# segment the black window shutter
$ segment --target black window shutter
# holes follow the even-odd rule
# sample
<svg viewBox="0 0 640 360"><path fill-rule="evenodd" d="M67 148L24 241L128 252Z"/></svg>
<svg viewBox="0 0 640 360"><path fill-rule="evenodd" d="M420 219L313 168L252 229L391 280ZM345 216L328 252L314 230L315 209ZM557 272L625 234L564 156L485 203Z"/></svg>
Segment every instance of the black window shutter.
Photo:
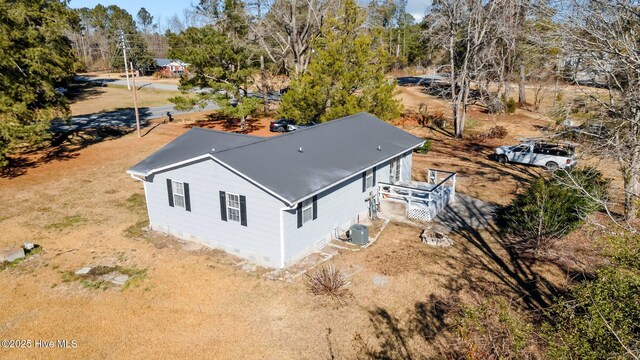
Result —
<svg viewBox="0 0 640 360"><path fill-rule="evenodd" d="M374 166L372 170L373 174L373 187L376 187L376 167Z"/></svg>
<svg viewBox="0 0 640 360"><path fill-rule="evenodd" d="M366 171L362 173L362 192L364 193L366 190Z"/></svg>
<svg viewBox="0 0 640 360"><path fill-rule="evenodd" d="M226 193L223 191L219 191L220 204L221 218L222 221L227 221L226 197Z"/></svg>
<svg viewBox="0 0 640 360"><path fill-rule="evenodd" d="M297 208L297 228L303 227L302 226L302 202L299 202Z"/></svg>
<svg viewBox="0 0 640 360"><path fill-rule="evenodd" d="M169 205L170 207L174 207L174 203L172 185L172 180L170 179L166 179L168 196Z"/></svg>
<svg viewBox="0 0 640 360"><path fill-rule="evenodd" d="M184 190L185 206L185 210L187 211L191 211L190 196L189 188L189 184L187 183L183 183Z"/></svg>
<svg viewBox="0 0 640 360"><path fill-rule="evenodd" d="M246 203L246 197L242 195L240 195L240 211L241 225L243 226L247 226L247 222Z"/></svg>
<svg viewBox="0 0 640 360"><path fill-rule="evenodd" d="M313 198L312 202L313 216L313 220L317 219L317 195L314 195Z"/></svg>

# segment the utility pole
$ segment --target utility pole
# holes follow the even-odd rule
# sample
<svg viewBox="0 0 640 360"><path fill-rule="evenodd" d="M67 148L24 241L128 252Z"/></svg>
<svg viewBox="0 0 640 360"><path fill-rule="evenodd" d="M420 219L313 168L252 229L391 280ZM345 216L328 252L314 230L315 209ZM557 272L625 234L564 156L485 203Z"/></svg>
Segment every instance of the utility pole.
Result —
<svg viewBox="0 0 640 360"><path fill-rule="evenodd" d="M135 79L136 75L131 62L130 66L132 73L133 90L134 106L136 119L136 123L137 133L138 137L141 137L140 126L140 122L138 109L137 96L137 90L135 82Z"/></svg>
<svg viewBox="0 0 640 360"><path fill-rule="evenodd" d="M127 85L128 90L132 90L131 89L129 82L129 75L127 65L126 45L125 36L124 32L121 30L119 31L120 35L120 41L123 51L125 69L125 73Z"/></svg>

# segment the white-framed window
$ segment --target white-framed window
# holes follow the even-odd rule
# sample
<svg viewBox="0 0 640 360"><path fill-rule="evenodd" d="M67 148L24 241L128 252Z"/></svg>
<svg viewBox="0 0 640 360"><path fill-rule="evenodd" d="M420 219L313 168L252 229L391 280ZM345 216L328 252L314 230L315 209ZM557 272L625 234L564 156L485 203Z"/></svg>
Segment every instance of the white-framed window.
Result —
<svg viewBox="0 0 640 360"><path fill-rule="evenodd" d="M313 199L309 198L311 199L304 200L302 204L302 224L304 224L308 222L313 220Z"/></svg>
<svg viewBox="0 0 640 360"><path fill-rule="evenodd" d="M172 184L173 198L174 206L184 208L185 206L184 184L182 182L174 181L172 179Z"/></svg>
<svg viewBox="0 0 640 360"><path fill-rule="evenodd" d="M396 157L398 158L393 159L390 164L390 175L389 179L391 183L395 183L399 181L400 181L400 157Z"/></svg>
<svg viewBox="0 0 640 360"><path fill-rule="evenodd" d="M365 184L365 188L368 188L366 189L373 187L373 169L369 169L366 173Z"/></svg>
<svg viewBox="0 0 640 360"><path fill-rule="evenodd" d="M227 220L233 221L240 222L240 196L236 194L226 193L227 205Z"/></svg>

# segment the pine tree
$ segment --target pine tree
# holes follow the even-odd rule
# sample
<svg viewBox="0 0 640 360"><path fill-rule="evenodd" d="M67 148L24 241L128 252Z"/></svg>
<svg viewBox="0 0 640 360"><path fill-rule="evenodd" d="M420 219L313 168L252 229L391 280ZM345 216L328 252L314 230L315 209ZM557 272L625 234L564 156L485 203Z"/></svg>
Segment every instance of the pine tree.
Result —
<svg viewBox="0 0 640 360"><path fill-rule="evenodd" d="M363 17L360 9L354 0L348 0L344 3L342 17L338 19L330 19L322 30L322 34L314 44L314 54L305 73L292 81L289 91L283 96L279 112L284 116L295 119L301 123L316 121L322 122L363 111L369 112L387 121L400 115L401 105L394 97L396 93L395 84L384 77L388 62L388 54L384 49L375 47L373 38L362 31Z"/></svg>
<svg viewBox="0 0 640 360"><path fill-rule="evenodd" d="M132 16L125 10L115 5L111 5L105 8L101 5L97 5L92 11L95 26L106 34L109 40L110 54L118 54L121 43L120 32L124 35L127 48L127 53L128 61L132 62L135 68L142 68L151 64L153 60L152 57L148 51L146 43L138 31ZM112 60L111 67L118 68L124 68L124 60L122 56L112 56Z"/></svg>
<svg viewBox="0 0 640 360"><path fill-rule="evenodd" d="M145 34L149 33L153 26L153 22L154 18L146 9L147 8L142 7L137 14L137 21L142 30Z"/></svg>
<svg viewBox="0 0 640 360"><path fill-rule="evenodd" d="M51 119L69 116L67 100L54 89L68 77L72 75L74 59L69 41L65 34L76 22L77 18L64 1L44 0L22 0L12 1L0 0L0 166L7 166L6 154L14 150L33 145L46 138Z"/></svg>
<svg viewBox="0 0 640 360"><path fill-rule="evenodd" d="M245 118L257 110L261 100L253 97L248 97L248 89L251 84L251 75L255 73L257 69L246 48L231 41L228 36L210 25L200 28L190 28L178 35L173 34L169 36L170 56L190 64L189 69L192 76L181 78L181 91L188 91L195 87L212 89L211 91L198 94L197 98L179 96L171 99L179 110L190 110L197 106L204 107L208 101L213 101L221 107L222 112L228 116L240 119L242 130L246 127Z"/></svg>

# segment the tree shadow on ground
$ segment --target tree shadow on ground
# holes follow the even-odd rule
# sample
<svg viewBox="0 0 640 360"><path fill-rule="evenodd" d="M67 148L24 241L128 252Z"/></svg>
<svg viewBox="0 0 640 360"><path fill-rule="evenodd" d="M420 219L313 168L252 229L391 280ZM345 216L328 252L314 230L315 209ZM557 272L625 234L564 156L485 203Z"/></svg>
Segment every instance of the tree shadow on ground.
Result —
<svg viewBox="0 0 640 360"><path fill-rule="evenodd" d="M441 212L438 217L438 223L449 225L450 234L457 242L455 250L440 258L442 270L425 275L440 279L446 295L442 296L431 294L426 300L417 302L409 312L392 310L384 308L374 308L368 312L374 341L370 336L355 335L354 345L359 352L358 358L389 359L455 358L445 347L454 340L448 332L452 325L450 318L461 311L462 298L479 300L494 296L509 298L513 307L530 315L537 321L547 320L545 311L555 298L566 294L566 289L557 287L549 278L548 264L555 265L566 273L569 269L559 264L542 261L519 252L512 241L494 224L492 212L477 202L457 199L456 209Z"/></svg>
<svg viewBox="0 0 640 360"><path fill-rule="evenodd" d="M427 353L429 346L434 353L434 343L450 326L450 312L457 311L459 299L455 292L446 297L431 294L426 301L416 302L412 310L402 319L391 313L385 308L377 307L369 311L369 320L373 331L374 341L368 341L358 332L354 338L354 345L358 353L358 358L377 359L424 359L433 358L433 353L430 357Z"/></svg>
<svg viewBox="0 0 640 360"><path fill-rule="evenodd" d="M65 95L71 104L92 98L102 95L105 92L101 83L88 81L80 83L80 82L73 83L69 86Z"/></svg>
<svg viewBox="0 0 640 360"><path fill-rule="evenodd" d="M52 125L49 135L50 139L46 142L41 147L14 155L8 156L9 164L0 170L0 178L13 178L24 175L31 168L35 168L43 164L55 161L62 161L74 159L79 155L78 151L97 143L118 138L135 131L135 117L133 109L125 109L104 113L92 114L74 118L68 122L58 121ZM147 108L139 109L142 129L150 124L144 119L152 115ZM147 133L153 129L152 127Z"/></svg>
<svg viewBox="0 0 640 360"><path fill-rule="evenodd" d="M256 118L250 118L246 119L246 130L241 130L241 123L240 119L227 116L219 112L216 112L211 114L206 115L206 120L197 121L195 125L191 124L184 125L185 127L190 128L195 126L205 128L217 130L223 130L229 132L248 134L255 131L265 128L265 126L260 124L260 120Z"/></svg>
<svg viewBox="0 0 640 360"><path fill-rule="evenodd" d="M537 261L535 257L528 256L520 252L515 245L514 241L498 228L493 220L494 214L489 214L474 201L464 201L456 199L456 209L449 208L438 215L439 221L448 224L451 232L463 239L460 244L463 248L463 256L452 256L444 260L450 265L463 264L465 270L470 273L476 270L480 273L485 273L498 280L489 287L482 281L477 281L471 277L462 277L458 280L466 280L465 287L477 293L490 293L495 290L499 293L513 294L518 298L519 305L526 310L539 313L548 306L553 298L563 293L563 289L559 289L534 267Z"/></svg>

